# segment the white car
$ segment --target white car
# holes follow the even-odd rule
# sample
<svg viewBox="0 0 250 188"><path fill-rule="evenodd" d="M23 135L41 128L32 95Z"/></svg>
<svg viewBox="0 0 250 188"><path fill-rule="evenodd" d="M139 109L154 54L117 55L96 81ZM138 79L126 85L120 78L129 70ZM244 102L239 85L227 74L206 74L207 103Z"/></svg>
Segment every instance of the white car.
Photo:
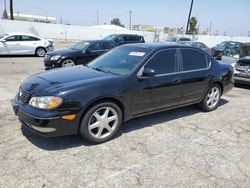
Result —
<svg viewBox="0 0 250 188"><path fill-rule="evenodd" d="M45 52L51 51L54 49L52 40L40 38L32 34L20 33L10 33L0 36L0 55L36 55L40 57L42 57L47 53Z"/></svg>

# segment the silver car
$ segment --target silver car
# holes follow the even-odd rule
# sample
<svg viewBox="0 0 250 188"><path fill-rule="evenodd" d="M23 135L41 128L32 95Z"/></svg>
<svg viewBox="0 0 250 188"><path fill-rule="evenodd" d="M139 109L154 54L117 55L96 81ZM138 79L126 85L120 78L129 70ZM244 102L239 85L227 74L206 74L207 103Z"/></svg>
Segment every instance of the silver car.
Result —
<svg viewBox="0 0 250 188"><path fill-rule="evenodd" d="M54 49L52 40L40 38L32 34L20 33L10 33L0 36L0 55L35 55L41 57L43 57L46 53L46 52L50 51Z"/></svg>

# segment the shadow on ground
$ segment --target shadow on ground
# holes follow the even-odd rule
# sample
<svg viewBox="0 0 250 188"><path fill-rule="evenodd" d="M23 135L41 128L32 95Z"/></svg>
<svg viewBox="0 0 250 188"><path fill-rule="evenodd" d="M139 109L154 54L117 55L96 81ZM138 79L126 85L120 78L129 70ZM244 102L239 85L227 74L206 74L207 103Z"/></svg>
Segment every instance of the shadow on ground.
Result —
<svg viewBox="0 0 250 188"><path fill-rule="evenodd" d="M246 89L250 90L250 83L249 85L245 84L235 84L235 87L239 88Z"/></svg>
<svg viewBox="0 0 250 188"><path fill-rule="evenodd" d="M186 116L188 116L199 113L203 113L194 105L190 106L189 106L163 112L145 116L143 117L134 119L124 123L123 124L120 128L116 135L113 139L115 139L123 135L124 134L140 129L147 127L151 127L161 123L166 123L169 121L176 119L182 118ZM21 129L23 133L31 143L42 149L51 151L56 150L61 150L69 148L84 146L94 146L85 142L79 135L67 136L58 137L50 138L46 138L35 135L30 132L24 127L21 128ZM219 108L223 106L229 102L225 99L221 99L219 106Z"/></svg>

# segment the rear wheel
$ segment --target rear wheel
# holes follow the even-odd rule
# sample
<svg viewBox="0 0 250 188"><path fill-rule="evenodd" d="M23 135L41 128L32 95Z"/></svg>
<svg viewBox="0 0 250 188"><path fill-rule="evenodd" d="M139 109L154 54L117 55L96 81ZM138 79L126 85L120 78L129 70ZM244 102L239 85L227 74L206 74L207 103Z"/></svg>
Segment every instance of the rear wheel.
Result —
<svg viewBox="0 0 250 188"><path fill-rule="evenodd" d="M100 103L95 105L90 108L84 116L81 123L80 133L81 135L87 142L97 144L97 143L101 143L106 141L113 137L113 136L117 131L122 122L122 114L121 110L115 103L109 102L102 102Z"/></svg>
<svg viewBox="0 0 250 188"><path fill-rule="evenodd" d="M62 67L68 67L75 66L75 62L71 59L66 59L62 61L61 66Z"/></svg>
<svg viewBox="0 0 250 188"><path fill-rule="evenodd" d="M204 111L209 112L207 111L212 111L216 109L217 109L221 96L221 88L218 84L214 84L209 90L203 100L198 104L200 108Z"/></svg>
<svg viewBox="0 0 250 188"><path fill-rule="evenodd" d="M38 47L35 52L35 55L39 57L44 57L46 53L46 50L44 48L40 47Z"/></svg>

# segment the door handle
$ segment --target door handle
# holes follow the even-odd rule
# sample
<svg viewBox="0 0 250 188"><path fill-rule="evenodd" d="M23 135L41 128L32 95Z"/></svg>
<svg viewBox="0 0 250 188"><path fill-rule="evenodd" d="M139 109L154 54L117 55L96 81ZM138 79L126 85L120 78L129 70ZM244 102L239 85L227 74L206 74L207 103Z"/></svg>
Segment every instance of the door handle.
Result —
<svg viewBox="0 0 250 188"><path fill-rule="evenodd" d="M177 79L173 79L172 82L174 84L180 84L181 83L181 79L179 78L175 78Z"/></svg>

